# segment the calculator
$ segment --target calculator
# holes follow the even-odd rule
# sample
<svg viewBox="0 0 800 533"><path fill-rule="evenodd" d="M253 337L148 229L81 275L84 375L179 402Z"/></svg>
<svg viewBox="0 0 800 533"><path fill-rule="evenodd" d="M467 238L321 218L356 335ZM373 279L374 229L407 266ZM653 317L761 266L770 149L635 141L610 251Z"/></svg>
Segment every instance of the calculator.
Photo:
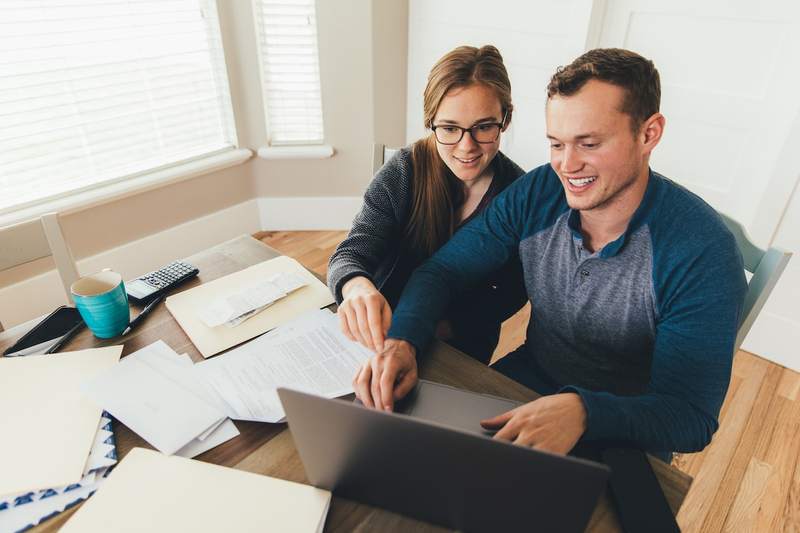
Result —
<svg viewBox="0 0 800 533"><path fill-rule="evenodd" d="M126 291L130 300L138 304L142 304L146 303L154 298L163 294L194 277L199 273L199 269L192 265L183 261L174 261L158 270L151 272L133 280L125 282Z"/></svg>

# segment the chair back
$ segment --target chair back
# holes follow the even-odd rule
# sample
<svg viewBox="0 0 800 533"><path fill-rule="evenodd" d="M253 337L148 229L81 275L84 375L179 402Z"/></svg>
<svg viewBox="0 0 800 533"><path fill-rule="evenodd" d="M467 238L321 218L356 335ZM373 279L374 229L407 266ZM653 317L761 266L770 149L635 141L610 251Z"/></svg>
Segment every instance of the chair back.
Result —
<svg viewBox="0 0 800 533"><path fill-rule="evenodd" d="M386 162L396 153L401 149L397 148L390 148L382 144L375 143L373 146L373 164L372 166L373 176L378 172L385 162Z"/></svg>
<svg viewBox="0 0 800 533"><path fill-rule="evenodd" d="M0 228L0 271L24 264L48 256L52 256L63 286L67 301L73 303L69 286L80 277L71 252L63 236L57 213L48 213L39 218L9 226Z"/></svg>
<svg viewBox="0 0 800 533"><path fill-rule="evenodd" d="M723 213L719 213L725 224L734 236L743 258L745 270L752 274L748 285L736 340L735 351L739 349L741 345L778 281L791 257L792 253L777 247L771 247L766 250L760 248L751 241L744 228L740 223Z"/></svg>

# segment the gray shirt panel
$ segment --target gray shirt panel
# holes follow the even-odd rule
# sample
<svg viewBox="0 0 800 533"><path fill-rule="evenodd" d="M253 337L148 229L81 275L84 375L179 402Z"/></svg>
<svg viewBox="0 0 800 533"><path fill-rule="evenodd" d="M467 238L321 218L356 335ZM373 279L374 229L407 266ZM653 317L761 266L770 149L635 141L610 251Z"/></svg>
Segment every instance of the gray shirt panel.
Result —
<svg viewBox="0 0 800 533"><path fill-rule="evenodd" d="M594 390L604 390L623 395L639 394L645 390L649 379L656 328L656 308L654 300L651 239L647 224L627 236L623 249L611 257L601 257L600 253L588 253L567 225L569 212L565 212L552 226L521 241L519 247L521 262L526 265L525 282L532 305L532 311L527 333L527 348L543 371L557 383L568 383Z"/></svg>

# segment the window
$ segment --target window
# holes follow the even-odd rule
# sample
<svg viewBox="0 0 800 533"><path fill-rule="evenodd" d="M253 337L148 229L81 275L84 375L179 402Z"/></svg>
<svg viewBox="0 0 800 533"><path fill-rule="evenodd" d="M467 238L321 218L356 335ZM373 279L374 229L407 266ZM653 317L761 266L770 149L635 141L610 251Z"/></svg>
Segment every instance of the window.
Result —
<svg viewBox="0 0 800 533"><path fill-rule="evenodd" d="M211 0L175 0L108 2L101 0L4 0L0 4L0 213L135 175L232 149L237 143L215 3Z"/></svg>
<svg viewBox="0 0 800 533"><path fill-rule="evenodd" d="M321 144L324 138L317 39L317 30L314 0L255 0L255 15L258 37L264 104L266 110L268 129L268 143L273 146Z"/></svg>

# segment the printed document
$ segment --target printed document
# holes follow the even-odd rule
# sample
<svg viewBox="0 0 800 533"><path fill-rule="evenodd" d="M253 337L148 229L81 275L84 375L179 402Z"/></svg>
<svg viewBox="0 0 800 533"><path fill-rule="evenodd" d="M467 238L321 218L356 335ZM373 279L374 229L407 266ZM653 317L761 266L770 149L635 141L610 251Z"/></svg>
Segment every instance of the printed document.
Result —
<svg viewBox="0 0 800 533"><path fill-rule="evenodd" d="M372 356L372 352L347 338L340 331L337 316L327 310L314 310L218 357L197 364L193 367L217 392L229 409L226 413L233 419L269 422L280 422L285 416L276 391L277 387L287 387L331 398L353 393L352 380L359 367Z"/></svg>

